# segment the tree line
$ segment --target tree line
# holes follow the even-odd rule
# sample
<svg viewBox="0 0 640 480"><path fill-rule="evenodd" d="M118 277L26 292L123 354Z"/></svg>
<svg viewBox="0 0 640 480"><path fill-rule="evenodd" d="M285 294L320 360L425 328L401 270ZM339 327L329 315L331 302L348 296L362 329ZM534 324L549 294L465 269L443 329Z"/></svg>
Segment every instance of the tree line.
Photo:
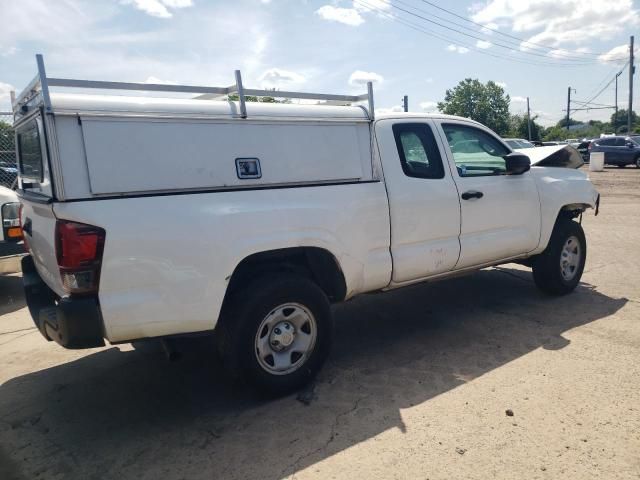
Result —
<svg viewBox="0 0 640 480"><path fill-rule="evenodd" d="M467 78L458 83L454 88L446 91L444 100L437 104L438 110L444 114L455 115L470 118L485 125L504 137L528 138L528 127L526 115L514 114L509 113L510 97L499 84L493 81L483 83L476 79ZM619 108L617 117L612 113L609 123L591 119L585 123L569 118L570 131L566 129L566 117L559 121L556 125L546 128L536 122L538 116L531 116L531 140L563 140L567 138L589 138L598 137L603 133L614 133L614 124L618 134L627 134L627 111ZM636 113L632 110L632 133L640 133L640 125Z"/></svg>

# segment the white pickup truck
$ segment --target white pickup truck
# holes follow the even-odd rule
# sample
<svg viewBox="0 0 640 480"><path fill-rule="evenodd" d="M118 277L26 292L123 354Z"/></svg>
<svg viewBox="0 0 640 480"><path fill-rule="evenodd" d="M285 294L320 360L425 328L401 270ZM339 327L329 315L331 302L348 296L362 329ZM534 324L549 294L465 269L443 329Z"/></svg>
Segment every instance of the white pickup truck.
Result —
<svg viewBox="0 0 640 480"><path fill-rule="evenodd" d="M226 368L262 389L281 394L302 385L316 374L328 354L332 334L331 303L345 301L361 293L388 290L514 261L531 265L536 285L549 294L567 294L577 286L584 268L587 246L581 225L575 220L587 208L597 208L600 197L585 174L573 168L583 162L571 149L558 152L533 165L523 153L513 152L493 131L469 119L442 115L393 114L374 118L371 86L366 95L348 96L279 92L283 97L352 102L368 101L368 106L353 106L245 103L245 96L272 93L243 88L238 71L235 86L226 88L146 85L47 78L42 60L38 57L39 73L15 104L23 230L30 254L23 261L26 298L35 322L45 338L72 349L151 338L214 331ZM52 92L52 87L166 91L199 94L197 98L162 98L147 96ZM209 99L236 92L238 102Z"/></svg>

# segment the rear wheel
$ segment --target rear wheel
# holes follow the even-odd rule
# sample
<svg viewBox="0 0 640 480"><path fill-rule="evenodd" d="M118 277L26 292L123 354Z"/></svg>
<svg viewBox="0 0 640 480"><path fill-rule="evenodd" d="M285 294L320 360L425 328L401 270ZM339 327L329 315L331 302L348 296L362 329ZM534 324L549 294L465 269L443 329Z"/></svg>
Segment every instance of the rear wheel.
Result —
<svg viewBox="0 0 640 480"><path fill-rule="evenodd" d="M582 275L585 263L587 246L584 232L580 224L568 218L559 218L555 226L548 245L543 253L533 258L532 263L533 277L538 288L546 293L554 295L563 295L572 292L578 284Z"/></svg>
<svg viewBox="0 0 640 480"><path fill-rule="evenodd" d="M300 388L315 377L329 353L332 331L332 321L329 303L325 294L315 283L303 276L279 272L258 279L236 294L224 314L221 327L222 332L220 349L225 366L234 377L238 377L261 391L275 395L282 395Z"/></svg>
<svg viewBox="0 0 640 480"><path fill-rule="evenodd" d="M635 158L635 163L634 161L636 168L640 168L640 156L639 156Z"/></svg>

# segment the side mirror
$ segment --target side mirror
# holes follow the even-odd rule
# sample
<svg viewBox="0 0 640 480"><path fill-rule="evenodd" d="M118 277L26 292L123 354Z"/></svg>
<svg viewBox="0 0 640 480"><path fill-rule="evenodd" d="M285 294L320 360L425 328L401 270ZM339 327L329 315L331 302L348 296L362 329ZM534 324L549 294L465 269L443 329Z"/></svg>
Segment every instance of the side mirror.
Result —
<svg viewBox="0 0 640 480"><path fill-rule="evenodd" d="M517 152L513 152L503 157L505 161L506 173L508 175L519 175L524 173L530 170L531 163L529 157L521 153Z"/></svg>
<svg viewBox="0 0 640 480"><path fill-rule="evenodd" d="M627 143L626 141L626 146L630 148L634 148L634 146L635 146L633 142L629 141Z"/></svg>

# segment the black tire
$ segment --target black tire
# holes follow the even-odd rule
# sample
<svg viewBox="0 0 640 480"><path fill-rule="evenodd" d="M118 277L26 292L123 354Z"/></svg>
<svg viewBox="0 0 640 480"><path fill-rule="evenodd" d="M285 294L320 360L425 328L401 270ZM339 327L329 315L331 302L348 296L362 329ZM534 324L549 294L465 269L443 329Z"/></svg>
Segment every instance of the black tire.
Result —
<svg viewBox="0 0 640 480"><path fill-rule="evenodd" d="M329 353L332 339L333 324L329 301L323 291L312 281L301 275L278 272L260 277L235 294L224 310L219 331L219 349L225 369L235 379L239 379L265 394L272 396L280 396L299 389L312 380L320 370ZM311 350L299 366L292 373L274 374L269 372L259 363L256 345L256 335L263 320L279 306L292 303L300 304L314 317L316 328L315 343Z"/></svg>
<svg viewBox="0 0 640 480"><path fill-rule="evenodd" d="M639 168L640 170L640 156L637 156L634 161L636 168Z"/></svg>
<svg viewBox="0 0 640 480"><path fill-rule="evenodd" d="M572 292L580 281L583 272L586 259L587 247L585 235L580 224L568 218L559 217L553 231L548 245L544 252L532 259L532 265L533 277L537 287L545 293L553 295L563 295ZM576 238L579 244L579 263L573 276L569 279L565 278L562 273L561 262L561 257L564 246L571 236Z"/></svg>

